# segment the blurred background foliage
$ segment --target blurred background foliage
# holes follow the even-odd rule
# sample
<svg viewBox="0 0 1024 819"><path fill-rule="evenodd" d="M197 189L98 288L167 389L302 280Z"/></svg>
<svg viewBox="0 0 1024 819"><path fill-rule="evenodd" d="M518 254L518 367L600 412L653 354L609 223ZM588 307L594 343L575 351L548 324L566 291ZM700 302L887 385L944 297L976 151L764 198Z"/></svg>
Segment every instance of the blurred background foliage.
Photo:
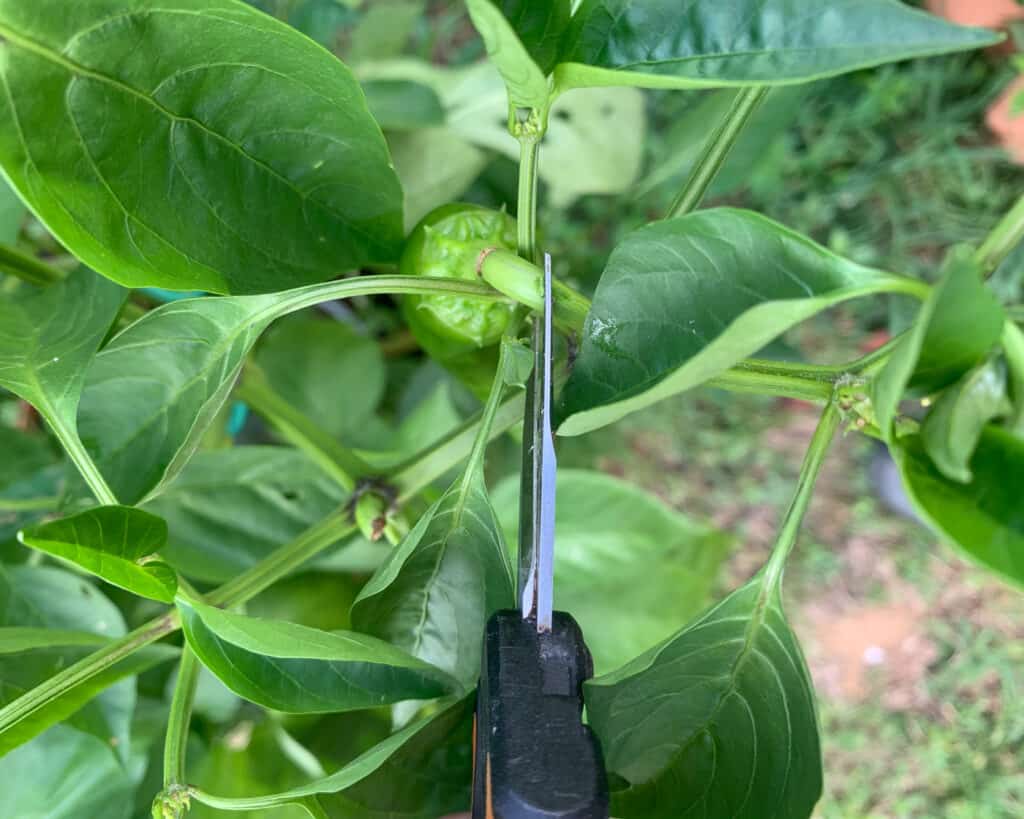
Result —
<svg viewBox="0 0 1024 819"><path fill-rule="evenodd" d="M883 452L862 436L849 435L831 455L787 579L788 604L819 689L827 776L822 819L1007 819L1024 815L1024 708L1024 609L1012 590L955 557L909 516ZM614 667L750 576L766 556L816 416L800 403L704 390L644 410L609 429L560 443L561 508L580 512L559 523L559 600L583 620L600 666ZM950 244L979 241L1021 193L1024 177L985 125L986 114L1014 78L1019 60L978 53L915 61L770 93L720 175L708 201L755 209L863 263L928 279ZM359 76L385 132L407 194L407 226L438 203L459 199L508 208L515 200L517 146L505 129L504 92L460 3L414 0L250 0L337 53ZM557 273L589 292L619 236L666 213L710 126L729 104L730 94L619 90L568 94L555 109L542 157L541 246L553 254ZM389 299L359 299L283 321L263 339L242 384L264 381L335 437L380 466L398 463L475 410L476 400L419 352ZM223 580L331 510L339 495L332 482L298 464L293 450L247 473L246 453L223 454L230 443L281 443L241 401L234 401L193 465L152 508L170 521L175 558L191 562L195 580ZM196 782L224 795L272 793L339 766L390 732L387 712L312 718L273 716L240 700L204 671L197 699L192 761ZM18 528L79 489L26 405L0 394L0 556L11 571L40 570L13 537ZM387 546L363 541L259 596L246 610L328 629L348 626L348 604ZM158 791L160 738L172 679L163 665L140 676L129 768L95 764L83 784L99 788L98 805L143 782L126 816L149 816L148 795ZM800 326L771 351L831 361L877 346L907 322L906 304L855 302ZM76 264L12 198L0 197L0 241L66 270ZM91 755L96 738L64 726L2 768L9 783L48 753ZM508 435L494 447L488 465L496 506L512 535L517 445ZM627 540L602 539L594 498L612 510L618 502L634 510ZM1021 300L1024 254L1020 248L997 273L992 284L1006 301ZM151 614L150 604L106 588L130 628ZM226 815L196 805L196 817Z"/></svg>

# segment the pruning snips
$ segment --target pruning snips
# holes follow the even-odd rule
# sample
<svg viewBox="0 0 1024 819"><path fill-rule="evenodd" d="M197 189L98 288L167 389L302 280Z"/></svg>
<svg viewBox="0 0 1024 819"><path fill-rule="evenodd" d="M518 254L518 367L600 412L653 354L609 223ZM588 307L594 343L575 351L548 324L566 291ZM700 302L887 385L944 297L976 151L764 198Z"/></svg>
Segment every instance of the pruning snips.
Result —
<svg viewBox="0 0 1024 819"><path fill-rule="evenodd" d="M578 623L566 612L553 611L554 541L556 465L551 422L552 364L552 305L550 257L545 256L543 311L533 318L534 369L527 386L523 441L517 595L520 609L497 611L486 625L476 712L472 819L607 819L609 810L607 785L600 748L591 730L583 722L582 683L593 674L592 660Z"/></svg>

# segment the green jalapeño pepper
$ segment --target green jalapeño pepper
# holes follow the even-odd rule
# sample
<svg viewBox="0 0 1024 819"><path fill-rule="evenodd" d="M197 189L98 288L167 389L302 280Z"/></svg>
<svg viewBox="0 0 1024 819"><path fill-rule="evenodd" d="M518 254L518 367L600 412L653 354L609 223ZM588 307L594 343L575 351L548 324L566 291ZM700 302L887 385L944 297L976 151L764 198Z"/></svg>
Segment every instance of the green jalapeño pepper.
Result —
<svg viewBox="0 0 1024 819"><path fill-rule="evenodd" d="M448 295L405 296L402 300L402 311L407 324L419 343L427 352L476 392L485 394L490 384L497 361L497 345L512 316L514 305L510 303L487 303L472 299ZM443 205L430 213L412 230L399 263L402 275L414 275L476 279L478 258L483 250L490 248L514 249L516 245L516 221L505 213L465 203Z"/></svg>

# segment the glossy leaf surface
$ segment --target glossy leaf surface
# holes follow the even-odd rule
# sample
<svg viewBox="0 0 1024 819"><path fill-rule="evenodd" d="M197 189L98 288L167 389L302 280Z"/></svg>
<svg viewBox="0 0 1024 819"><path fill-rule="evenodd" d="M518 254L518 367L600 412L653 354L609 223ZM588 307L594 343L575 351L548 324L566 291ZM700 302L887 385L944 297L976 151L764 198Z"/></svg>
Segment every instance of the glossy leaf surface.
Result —
<svg viewBox="0 0 1024 819"><path fill-rule="evenodd" d="M283 792L253 799L222 800L216 797L207 801L211 804L234 810L256 807L300 806L315 819L373 819L392 816L407 819L431 819L469 807L473 697L469 696L443 705L430 715L395 733L331 774Z"/></svg>
<svg viewBox="0 0 1024 819"><path fill-rule="evenodd" d="M394 259L401 239L401 193L380 130L369 114L360 88L344 64L287 26L234 0L85 0L69 5L59 0L0 3L3 96L0 100L0 163L18 191L60 241L92 268L126 285L232 293L267 292L324 280L366 262Z"/></svg>
<svg viewBox="0 0 1024 819"><path fill-rule="evenodd" d="M585 326L580 352L556 410L560 434L576 435L610 423L629 413L704 382L753 353L796 323L851 298L883 292L917 292L919 284L848 261L781 225L748 211L717 209L654 223L632 232L612 252L599 283Z"/></svg>
<svg viewBox="0 0 1024 819"><path fill-rule="evenodd" d="M886 364L871 383L870 390L877 424L886 437L893 433L893 422L900 402L907 390L926 395L951 384L983 360L999 340L1004 320L1003 311L997 299L986 287L978 267L970 258L955 255L948 262L943 276L921 308L912 326L896 346Z"/></svg>
<svg viewBox="0 0 1024 819"><path fill-rule="evenodd" d="M561 88L595 85L635 85L654 88L683 88L804 82L890 62L930 55L979 48L998 42L998 36L986 30L962 28L893 0L737 0L727 3L668 0L585 0L574 16L555 79Z"/></svg>
<svg viewBox="0 0 1024 819"><path fill-rule="evenodd" d="M514 598L511 571L498 524L480 473L475 472L457 480L423 516L364 587L352 609L353 624L358 629L384 638L456 677L464 685L470 687L479 675L484 625L492 612L513 606Z"/></svg>
<svg viewBox="0 0 1024 819"><path fill-rule="evenodd" d="M495 4L502 12L526 49L543 74L549 74L557 61L562 48L562 38L569 24L572 4L571 0L495 0Z"/></svg>
<svg viewBox="0 0 1024 819"><path fill-rule="evenodd" d="M177 588L177 576L168 565L158 560L140 563L140 559L148 557L163 548L167 539L167 524L160 518L137 508L120 506L99 506L71 516L30 527L19 533L19 539L27 546L67 560L115 585L139 595L167 603L172 602Z"/></svg>
<svg viewBox="0 0 1024 819"><path fill-rule="evenodd" d="M570 612L581 626L594 661L596 675L610 672L667 637L701 611L707 603L728 544L726 535L699 525L666 506L659 499L619 479L597 472L563 469L558 473L555 537L555 607ZM519 486L518 476L512 476L497 486L492 494L495 509L509 543L517 541Z"/></svg>
<svg viewBox="0 0 1024 819"><path fill-rule="evenodd" d="M271 310L275 300L267 295L250 297L189 299L168 304L151 312L116 336L94 361L87 374L78 420L82 439L121 502L135 504L152 495L179 472L199 442L200 437L226 399L248 351L273 316Z"/></svg>
<svg viewBox="0 0 1024 819"><path fill-rule="evenodd" d="M170 530L169 544L162 553L175 568L194 579L209 582L228 581L332 512L344 502L344 495L337 485L304 455L286 447L246 446L199 452L163 494L147 504L145 508L167 520Z"/></svg>
<svg viewBox="0 0 1024 819"><path fill-rule="evenodd" d="M815 705L809 675L798 644L783 614L779 588L766 583L763 572L668 640L615 673L584 683L585 697L590 723L600 739L608 772L621 787L613 794L613 814L624 819L690 819L694 817L729 817L733 819L808 819L822 791L822 771Z"/></svg>
<svg viewBox="0 0 1024 819"><path fill-rule="evenodd" d="M81 819L90 815L107 819L130 819L135 783L131 771L120 762L104 741L67 725L59 725L0 759L0 779L4 784L0 797L0 816L44 819Z"/></svg>
<svg viewBox="0 0 1024 819"><path fill-rule="evenodd" d="M966 374L961 380L941 394L921 426L921 437L926 450L939 471L948 478L968 484L972 478L969 462L985 425L994 419L1011 411L1011 405L1007 396L1005 368L998 361L989 361Z"/></svg>
<svg viewBox="0 0 1024 819"><path fill-rule="evenodd" d="M353 632L327 632L282 621L265 620L234 614L195 602L177 602L188 643L202 662L236 694L266 707L292 713L320 713L373 707L409 699L429 699L449 693L455 682L431 666L380 640Z"/></svg>
<svg viewBox="0 0 1024 819"><path fill-rule="evenodd" d="M74 436L75 417L87 368L120 308L125 294L121 288L85 269L80 269L68 277L66 281L43 288L22 286L12 295L5 295L0 301L0 385L34 405L50 424Z"/></svg>
<svg viewBox="0 0 1024 819"><path fill-rule="evenodd" d="M549 93L547 78L534 61L505 16L490 0L467 0L467 6L474 25L480 33L486 46L489 60L497 67L503 78L508 92L509 103L512 108L541 110L547 107Z"/></svg>
<svg viewBox="0 0 1024 819"><path fill-rule="evenodd" d="M973 478L967 483L952 480L943 475L928 456L920 435L901 438L890 449L899 468L903 483L916 509L929 524L958 547L965 556L1017 584L1024 587L1024 506L1020 501L1020 487L1024 485L1024 441L1001 429L989 425L983 431L968 465Z"/></svg>

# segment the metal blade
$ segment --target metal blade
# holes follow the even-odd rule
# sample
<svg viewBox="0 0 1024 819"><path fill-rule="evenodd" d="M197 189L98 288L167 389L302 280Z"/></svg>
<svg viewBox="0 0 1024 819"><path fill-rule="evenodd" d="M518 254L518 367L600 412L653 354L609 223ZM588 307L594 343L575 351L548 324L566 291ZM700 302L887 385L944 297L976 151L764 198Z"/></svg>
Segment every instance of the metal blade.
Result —
<svg viewBox="0 0 1024 819"><path fill-rule="evenodd" d="M521 482L518 590L524 619L535 620L538 632L550 631L552 622L556 463L550 417L552 384L552 308L550 255L545 254L543 313L535 318L533 330L534 370L527 387Z"/></svg>

